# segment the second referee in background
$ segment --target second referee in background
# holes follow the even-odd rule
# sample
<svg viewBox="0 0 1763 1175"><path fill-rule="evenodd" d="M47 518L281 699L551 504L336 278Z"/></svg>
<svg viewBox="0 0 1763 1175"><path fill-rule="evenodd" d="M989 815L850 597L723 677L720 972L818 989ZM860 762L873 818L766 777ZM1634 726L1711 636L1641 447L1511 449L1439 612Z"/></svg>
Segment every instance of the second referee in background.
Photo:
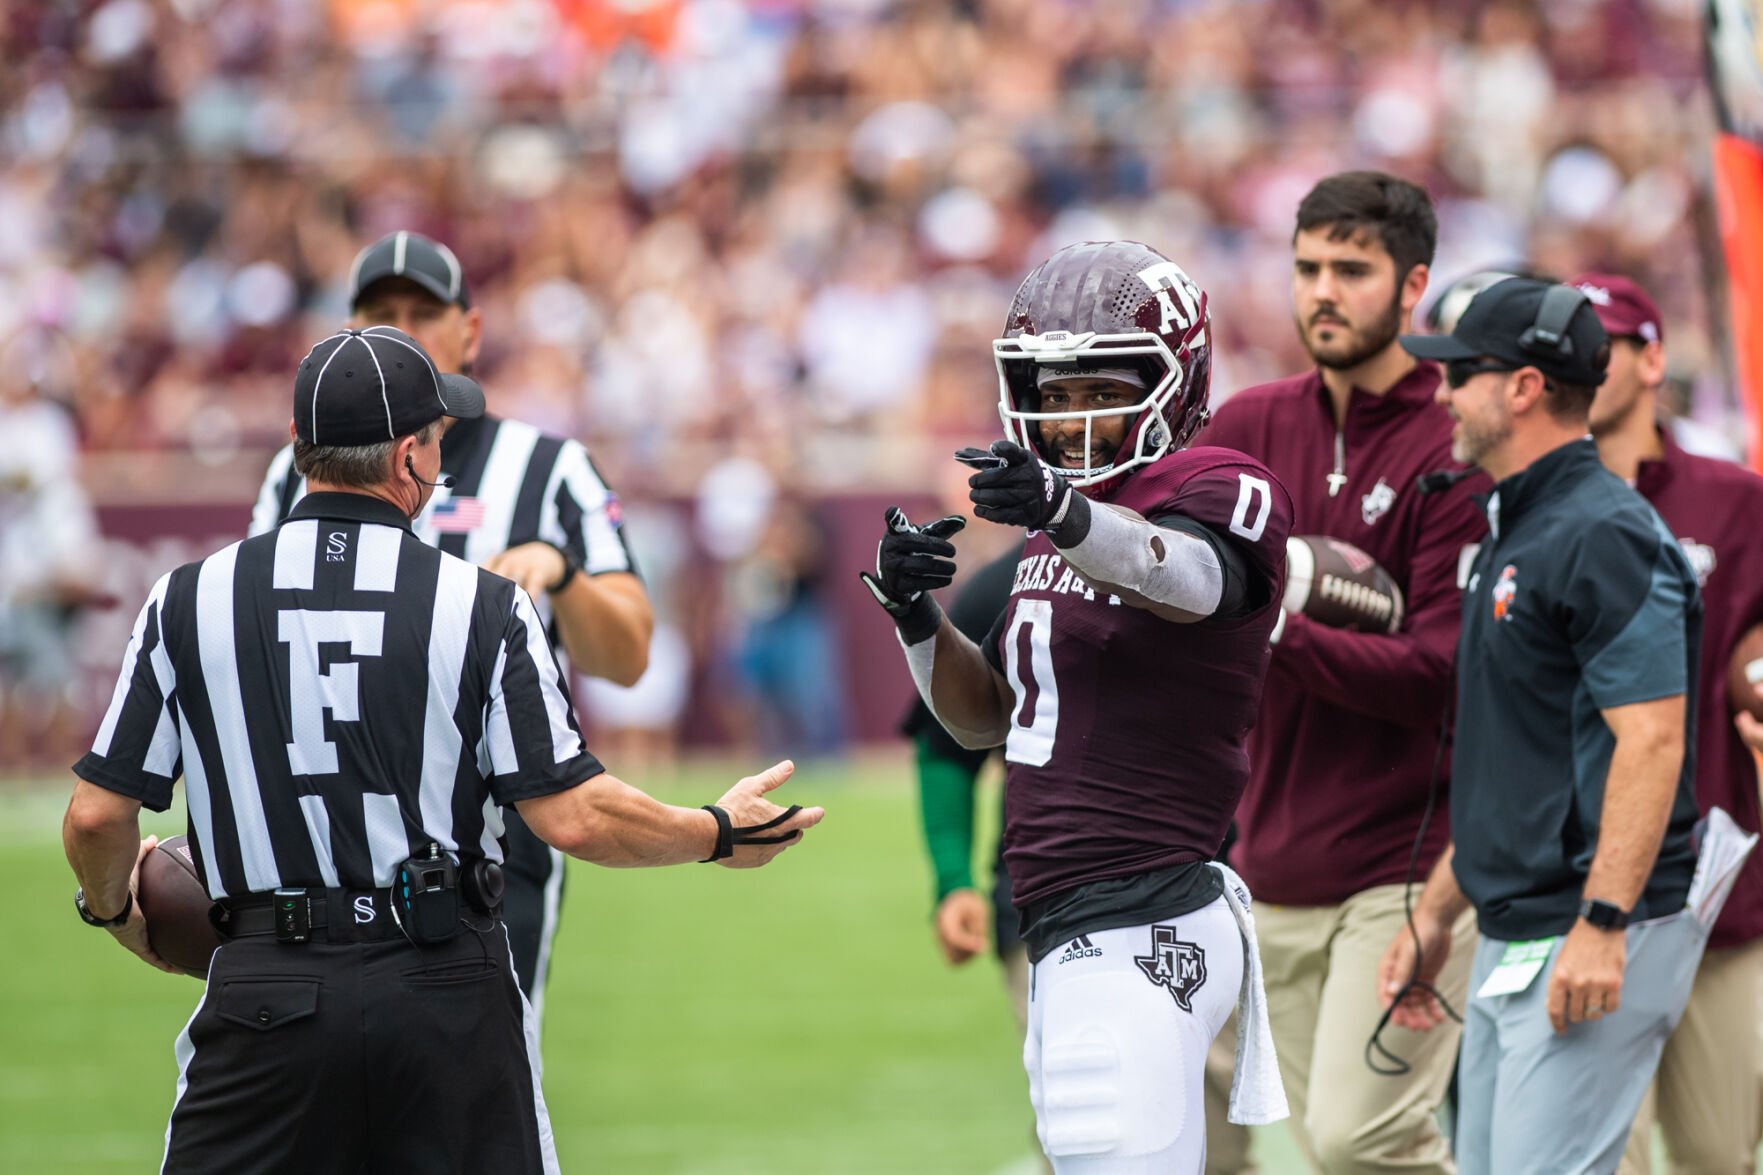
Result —
<svg viewBox="0 0 1763 1175"><path fill-rule="evenodd" d="M487 416L444 426L440 485L429 508L413 521L417 538L516 581L536 602L542 627L565 668L631 686L646 670L654 613L622 535L617 501L579 443L543 433L529 424ZM350 272L351 327L393 325L422 344L442 372L470 375L482 341L482 312L473 307L463 269L450 248L417 232L399 231L384 236L357 255ZM541 1016L551 945L557 928L564 880L563 855L543 843L511 811L507 829L508 881L505 912L521 985ZM307 489L288 446L273 459L253 514L250 534L262 534L286 516Z"/></svg>
<svg viewBox="0 0 1763 1175"><path fill-rule="evenodd" d="M111 705L78 774L63 833L83 916L156 965L135 895L141 806L163 812L184 776L191 848L210 895L227 911L229 936L213 957L203 1000L177 1041L178 1089L166 1137L165 1171L557 1171L557 1162L539 1076L536 1020L514 981L507 933L497 914L503 813L517 807L544 842L606 866L656 866L699 860L761 866L821 819L820 809L781 809L763 797L792 773L788 761L742 781L705 810L667 806L610 776L586 749L532 600L515 583L420 543L409 530L441 469L439 419L481 415L483 393L466 377L439 374L408 335L379 326L342 332L316 346L300 366L295 393L296 460L312 491L272 533L242 541L160 578L138 617Z"/></svg>

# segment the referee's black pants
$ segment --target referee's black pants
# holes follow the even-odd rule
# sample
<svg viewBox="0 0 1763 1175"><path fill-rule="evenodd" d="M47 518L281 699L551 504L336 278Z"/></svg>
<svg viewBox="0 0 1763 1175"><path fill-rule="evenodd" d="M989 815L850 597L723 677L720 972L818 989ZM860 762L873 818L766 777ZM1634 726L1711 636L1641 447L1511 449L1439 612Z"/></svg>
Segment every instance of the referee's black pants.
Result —
<svg viewBox="0 0 1763 1175"><path fill-rule="evenodd" d="M213 958L206 994L176 1046L181 1079L168 1131L165 1172L395 1173L542 1172L557 1170L550 1126L539 1088L536 1040L528 1037L524 1003L512 973L506 933L498 922L482 932L466 929L446 944L418 948L405 941L283 944L270 935L241 938L222 947Z"/></svg>

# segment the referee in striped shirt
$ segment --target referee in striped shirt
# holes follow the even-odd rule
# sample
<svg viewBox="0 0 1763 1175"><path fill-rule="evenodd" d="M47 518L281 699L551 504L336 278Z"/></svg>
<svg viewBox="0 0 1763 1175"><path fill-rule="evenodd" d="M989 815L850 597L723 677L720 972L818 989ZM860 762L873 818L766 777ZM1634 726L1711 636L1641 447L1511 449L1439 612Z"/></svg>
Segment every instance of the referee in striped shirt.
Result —
<svg viewBox="0 0 1763 1175"><path fill-rule="evenodd" d="M443 479L431 506L414 521L414 533L425 542L517 581L533 598L553 647L579 672L631 686L647 668L654 614L622 534L618 504L579 443L552 436L524 423L488 416L447 426L441 446ZM441 371L470 374L481 342L481 311L473 306L461 264L447 246L419 233L399 231L381 238L357 255L350 272L351 326L392 325L412 336L430 353ZM551 944L557 927L564 877L563 854L550 850L514 816L508 823L509 870L506 914L523 988L541 1015ZM263 534L287 515L307 489L288 446L272 462L253 514L250 534Z"/></svg>
<svg viewBox="0 0 1763 1175"><path fill-rule="evenodd" d="M159 579L137 619L111 704L79 775L63 829L81 916L157 966L134 895L138 859L156 842L139 842L139 808L166 810L183 775L194 861L230 932L211 960L206 994L176 1044L179 1075L163 1170L176 1172L392 1170L550 1172L557 1166L539 1075L535 1019L515 980L507 934L496 912L503 811L516 807L543 841L601 865L648 866L714 859L732 866L761 866L821 819L821 810L780 809L763 796L791 774L788 761L742 781L705 810L666 806L610 776L584 747L534 603L514 582L420 542L410 530L441 470L440 419L479 417L483 393L465 376L440 374L408 335L376 327L342 332L313 348L295 379L296 464L311 491L272 533L244 540Z"/></svg>

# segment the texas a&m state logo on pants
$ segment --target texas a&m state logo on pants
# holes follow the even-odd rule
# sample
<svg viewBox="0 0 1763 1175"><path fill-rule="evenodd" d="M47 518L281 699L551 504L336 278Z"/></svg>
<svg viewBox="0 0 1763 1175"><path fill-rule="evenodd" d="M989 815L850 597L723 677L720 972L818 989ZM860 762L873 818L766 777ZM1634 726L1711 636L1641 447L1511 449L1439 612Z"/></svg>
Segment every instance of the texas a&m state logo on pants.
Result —
<svg viewBox="0 0 1763 1175"><path fill-rule="evenodd" d="M1152 927L1152 946L1150 955L1133 957L1135 962L1152 984L1167 987L1180 1009L1191 1012L1191 996L1203 986L1207 976L1204 950L1195 943L1180 941L1175 925L1157 925Z"/></svg>

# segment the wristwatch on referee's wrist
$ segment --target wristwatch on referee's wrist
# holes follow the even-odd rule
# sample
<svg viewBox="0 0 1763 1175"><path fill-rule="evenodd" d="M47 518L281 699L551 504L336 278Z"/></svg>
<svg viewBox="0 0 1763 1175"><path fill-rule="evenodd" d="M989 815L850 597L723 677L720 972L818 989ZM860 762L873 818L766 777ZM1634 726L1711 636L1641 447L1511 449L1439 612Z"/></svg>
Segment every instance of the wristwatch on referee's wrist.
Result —
<svg viewBox="0 0 1763 1175"><path fill-rule="evenodd" d="M1579 916L1597 929L1607 931L1622 930L1628 926L1631 915L1630 911L1624 910L1611 903L1596 899L1583 899L1579 908Z"/></svg>
<svg viewBox="0 0 1763 1175"><path fill-rule="evenodd" d="M581 570L581 566L566 547L547 542L563 559L565 570L557 581L547 586L546 590L547 594L555 594L565 589L574 578Z"/></svg>
<svg viewBox="0 0 1763 1175"><path fill-rule="evenodd" d="M88 908L82 887L76 890L75 901L80 918L89 925L109 929L115 929L125 924L134 908L134 896L131 890L126 894L124 906L118 914L109 919L102 919L93 914Z"/></svg>

